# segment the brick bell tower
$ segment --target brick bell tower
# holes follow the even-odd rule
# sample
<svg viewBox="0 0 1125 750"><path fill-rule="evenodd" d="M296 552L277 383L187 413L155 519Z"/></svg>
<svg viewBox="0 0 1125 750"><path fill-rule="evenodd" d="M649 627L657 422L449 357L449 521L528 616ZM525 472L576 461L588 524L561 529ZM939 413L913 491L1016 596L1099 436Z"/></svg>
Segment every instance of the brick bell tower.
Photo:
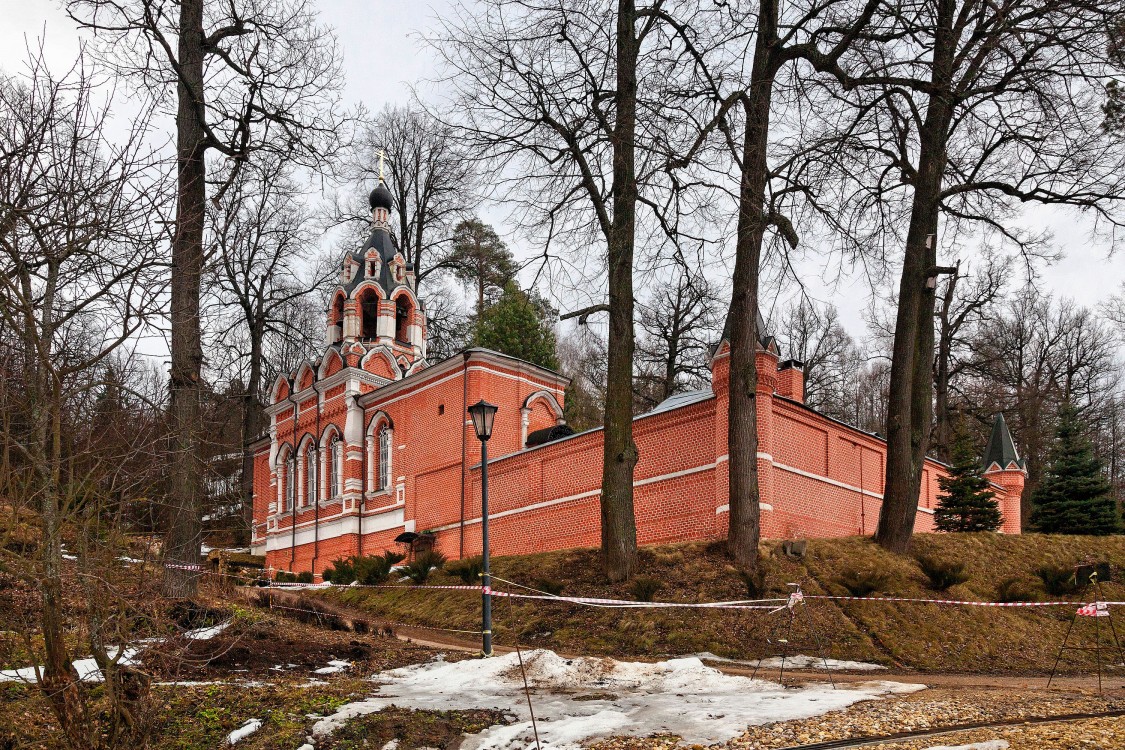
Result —
<svg viewBox="0 0 1125 750"><path fill-rule="evenodd" d="M382 156L379 183L369 196L372 218L372 232L360 250L345 253L340 268L339 285L332 296L328 311L325 344L330 347L337 346L347 366L357 367L367 353L381 348L397 365L396 380L426 358L426 332L424 308L417 297L415 267L398 249L391 233L389 219L394 200L382 177Z"/></svg>

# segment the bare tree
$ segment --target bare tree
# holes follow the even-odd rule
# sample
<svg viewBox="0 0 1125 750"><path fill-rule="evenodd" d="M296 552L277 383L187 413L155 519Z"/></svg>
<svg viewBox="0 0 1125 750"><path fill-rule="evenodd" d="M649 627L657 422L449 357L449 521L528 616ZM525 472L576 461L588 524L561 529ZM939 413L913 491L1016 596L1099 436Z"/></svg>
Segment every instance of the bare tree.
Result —
<svg viewBox="0 0 1125 750"><path fill-rule="evenodd" d="M959 261L953 273L947 276L937 312L938 330L934 370L935 418L932 441L932 452L943 461L950 461L955 435L956 418L952 396L958 377L969 368L972 359L971 340L977 333L976 327L989 319L994 303L999 303L1011 264L1008 259L988 254L983 268L973 275L963 274Z"/></svg>
<svg viewBox="0 0 1125 750"><path fill-rule="evenodd" d="M845 405L851 401L849 385L857 373L854 368L857 357L856 344L840 323L837 309L830 304L819 305L803 296L783 312L777 329L780 348L785 356L799 360L804 366L805 400L810 406L836 417L847 410Z"/></svg>
<svg viewBox="0 0 1125 750"><path fill-rule="evenodd" d="M404 257L413 264L418 284L446 267L445 256L450 253L455 225L471 214L477 201L478 177L473 160L453 127L418 105L388 106L360 129L349 151L345 170L351 190L337 208L337 219L349 221L361 233L369 232L370 218L364 191L356 189L359 185L369 186L383 178L394 197L398 225L397 240Z"/></svg>
<svg viewBox="0 0 1125 750"><path fill-rule="evenodd" d="M311 214L302 201L302 192L288 166L275 157L268 156L243 168L221 199L215 201L209 212L209 263L204 272L209 282L206 300L218 308L208 349L216 354L211 361L212 365L227 364L227 377L241 385L241 440L242 446L241 495L245 513L251 508L254 482L252 456L247 446L261 435L266 384L264 359L272 338L300 339L308 351L314 342L308 339L320 328L296 329L293 324L304 322L290 316L297 301L310 297L318 304L330 275L327 264L317 265L310 254L316 243Z"/></svg>
<svg viewBox="0 0 1125 750"><path fill-rule="evenodd" d="M851 109L825 103L815 111L828 116L838 137L827 141L842 176L837 182L841 203L855 210L857 234L875 228L905 246L894 335L887 433L886 488L876 540L887 549L904 552L912 536L924 459L929 447L933 416L934 308L937 275L949 270L938 265L939 221L944 216L949 238L991 230L1027 254L1042 250L1044 237L1010 222L1021 204L1059 204L1085 209L1116 227L1125 150L1100 129L1099 80L1107 68L1103 35L1115 6L1108 2L1043 3L1036 0L1010 0L986 7L959 0L880 6L867 32L840 61L837 72L844 85L838 95Z"/></svg>
<svg viewBox="0 0 1125 750"><path fill-rule="evenodd" d="M791 215L802 199L815 191L785 178L801 160L790 159L771 166L772 122L778 89L788 71L792 76L784 95L804 88L798 67L840 75L839 62L875 14L878 1L814 0L783 6L778 0L760 0L747 6L723 4L697 19L691 31L664 13L663 17L684 35L696 66L696 81L677 92L680 101L702 101L705 114L695 113L699 133L685 153L671 156L669 166L686 167L700 156L716 132L737 175L735 259L726 331L730 346L730 387L728 427L729 502L727 551L750 580L760 580L758 545L760 538L760 494L757 471L757 351L763 331L758 331L760 273L763 248L772 229L777 247L797 248L799 240ZM713 37L705 43L695 37L704 28Z"/></svg>
<svg viewBox="0 0 1125 750"><path fill-rule="evenodd" d="M502 184L525 213L527 224L545 228L545 247L567 235L585 249L596 242L604 247L607 300L573 315L609 312L607 392L604 404L604 443L601 494L601 543L607 576L614 581L630 577L635 563L636 533L633 506L633 472L638 456L632 433L632 381L634 361L634 301L633 278L639 204L654 206L644 187L660 173L638 155L638 136L659 113L663 104L651 92L668 72L668 62L683 55L683 45L673 44L660 17L662 2L638 8L634 0L515 0L490 0L470 7L464 6L429 42L445 63L453 93L450 111L457 113L457 125L479 154L489 156Z"/></svg>
<svg viewBox="0 0 1125 750"><path fill-rule="evenodd" d="M637 374L635 378L635 391L639 408L647 410L680 390L702 387L709 381L709 363L711 348L721 327L718 323L719 301L707 280L681 264L677 264L674 277L667 282L652 284L657 288L648 299L640 303L639 327L640 335L637 345Z"/></svg>
<svg viewBox="0 0 1125 750"><path fill-rule="evenodd" d="M72 663L65 620L62 533L79 511L90 513L125 457L110 449L99 453L85 444L93 435L84 420L94 416L88 407L114 357L144 331L159 310L163 289L161 216L169 182L154 155L144 144L151 102L134 102L138 111L120 141L110 141L105 132L114 98L98 105L94 78L81 62L65 76L53 77L39 57L31 58L26 75L0 77L0 320L16 342L14 356L6 360L16 368L20 391L12 403L19 422L5 421L5 445L18 455L10 457L7 493L16 508L34 509L41 531L32 565L17 571L40 591L39 623L44 661L38 680L69 747L77 748L110 747L129 742L131 726L141 718L135 713L137 692L129 686L135 675L124 660L124 649L110 650L105 639L112 629L97 617L97 596L93 596L87 641L104 673L111 714L111 730L102 732Z"/></svg>
<svg viewBox="0 0 1125 750"><path fill-rule="evenodd" d="M1018 291L978 332L972 344L975 356L968 369L973 380L964 384L967 412L971 407L983 424L996 412L1005 412L1022 456L1027 460L1028 476L1021 505L1024 526L1030 518L1031 497L1040 480L1061 403L1072 403L1087 422L1096 423L1114 398L1119 381L1114 342L1107 327L1088 310L1068 301L1056 301L1029 286Z"/></svg>
<svg viewBox="0 0 1125 750"><path fill-rule="evenodd" d="M337 107L342 78L335 38L319 24L308 0L279 0L267 3L245 0L67 0L67 11L83 27L96 31L100 58L139 89L156 95L176 121L177 205L171 267L171 405L172 460L169 471L172 510L166 547L165 593L171 596L194 596L199 567L201 476L200 448L203 356L200 314L200 284L205 266L204 240L209 182L219 185L214 197L221 199L244 165L269 152L305 164L320 164L337 149L342 120ZM226 159L226 166L208 171L208 151Z"/></svg>

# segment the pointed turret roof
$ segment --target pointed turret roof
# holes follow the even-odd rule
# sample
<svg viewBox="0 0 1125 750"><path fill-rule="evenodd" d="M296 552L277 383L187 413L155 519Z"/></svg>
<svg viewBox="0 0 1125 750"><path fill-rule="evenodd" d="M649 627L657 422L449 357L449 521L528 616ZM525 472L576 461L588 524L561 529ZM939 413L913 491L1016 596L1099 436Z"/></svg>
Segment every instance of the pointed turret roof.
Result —
<svg viewBox="0 0 1125 750"><path fill-rule="evenodd" d="M769 344L774 338L766 333L766 322L759 310L756 317L756 327L760 345L764 348L768 348ZM725 321L721 335L717 343L713 345L711 350L712 356L718 351L724 341L729 341L730 335L730 321L729 316Z"/></svg>
<svg viewBox="0 0 1125 750"><path fill-rule="evenodd" d="M996 413L990 437L982 461L983 467L986 471L995 463L1003 470L1013 463L1022 468L1023 464L1020 459L1015 445L1002 413Z"/></svg>

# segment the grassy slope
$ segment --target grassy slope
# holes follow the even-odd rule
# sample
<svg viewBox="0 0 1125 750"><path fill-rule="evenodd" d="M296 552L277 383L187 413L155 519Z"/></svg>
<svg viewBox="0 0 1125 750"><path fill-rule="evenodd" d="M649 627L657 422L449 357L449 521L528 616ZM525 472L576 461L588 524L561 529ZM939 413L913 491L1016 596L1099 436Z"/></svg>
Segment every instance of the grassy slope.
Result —
<svg viewBox="0 0 1125 750"><path fill-rule="evenodd" d="M1048 670L1073 614L1072 608L1010 609L883 603L813 601L808 606L828 655L928 671L1035 673ZM969 580L942 593L932 591L914 558L889 555L865 538L812 540L806 557L798 562L777 555L778 542L763 543L769 586L775 596L785 591L786 582L800 582L807 594L848 594L835 578L846 568L878 568L890 574L883 595L994 601L998 583L1009 577L1022 577L1041 599L1056 599L1045 592L1034 572L1042 564L1070 565L1088 559L1111 561L1116 570L1125 567L1125 536L1105 538L962 534L918 536L913 551L966 562ZM654 656L709 652L738 659L780 653L779 646L765 641L784 616L757 612L684 609L640 610L600 609L538 601L513 604L501 599L494 604L496 641L509 644L517 631L521 643L575 653ZM707 601L744 598L747 591L717 545L685 544L641 549L640 574L664 582L655 598L666 601ZM470 592L418 590L403 585L402 590L338 589L324 595L392 621L450 628L479 629L479 597ZM596 550L583 549L495 559L493 567L496 577L534 586L542 579L566 585L562 594L632 599L629 584L608 585L602 582ZM805 620L799 618L790 640L803 653L818 653ZM1107 600L1125 600L1125 586L1115 582L1102 588ZM1075 629L1075 636L1092 636L1094 620L1082 617ZM441 573L430 580L431 585L461 582ZM1125 639L1125 617L1117 616L1118 631Z"/></svg>

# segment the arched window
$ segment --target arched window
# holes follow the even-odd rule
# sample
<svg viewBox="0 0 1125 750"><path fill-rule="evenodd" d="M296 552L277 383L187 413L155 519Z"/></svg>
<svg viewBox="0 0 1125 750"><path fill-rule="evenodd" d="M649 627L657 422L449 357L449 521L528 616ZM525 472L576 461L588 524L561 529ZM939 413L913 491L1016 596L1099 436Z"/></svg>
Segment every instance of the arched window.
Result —
<svg viewBox="0 0 1125 750"><path fill-rule="evenodd" d="M304 505L307 506L316 502L318 497L317 484L317 466L315 446L311 441L306 448L305 463L305 473L306 485L304 499Z"/></svg>
<svg viewBox="0 0 1125 750"><path fill-rule="evenodd" d="M377 491L386 491L390 489L391 467L391 453L392 433L389 425L385 425L379 430L378 437L378 462Z"/></svg>
<svg viewBox="0 0 1125 750"><path fill-rule="evenodd" d="M338 436L334 436L330 444L329 461L327 496L330 499L337 497L340 493L340 483L339 478L341 473L340 468L342 464L342 450L343 446L342 442Z"/></svg>
<svg viewBox="0 0 1125 750"><path fill-rule="evenodd" d="M361 318L361 337L367 339L372 339L378 336L377 330L379 310L379 298L377 293L372 289L368 288L363 291L360 296Z"/></svg>
<svg viewBox="0 0 1125 750"><path fill-rule="evenodd" d="M335 333L335 341L342 341L343 335L345 312L345 297L341 294L335 298L333 305L333 313Z"/></svg>
<svg viewBox="0 0 1125 750"><path fill-rule="evenodd" d="M400 296L396 302L396 317L395 336L396 340L402 343L410 343L409 336L410 313L411 309L409 301L404 296Z"/></svg>
<svg viewBox="0 0 1125 750"><path fill-rule="evenodd" d="M284 494L281 511L284 512L294 508L295 480L295 457L291 454L285 462L284 467L285 475Z"/></svg>

